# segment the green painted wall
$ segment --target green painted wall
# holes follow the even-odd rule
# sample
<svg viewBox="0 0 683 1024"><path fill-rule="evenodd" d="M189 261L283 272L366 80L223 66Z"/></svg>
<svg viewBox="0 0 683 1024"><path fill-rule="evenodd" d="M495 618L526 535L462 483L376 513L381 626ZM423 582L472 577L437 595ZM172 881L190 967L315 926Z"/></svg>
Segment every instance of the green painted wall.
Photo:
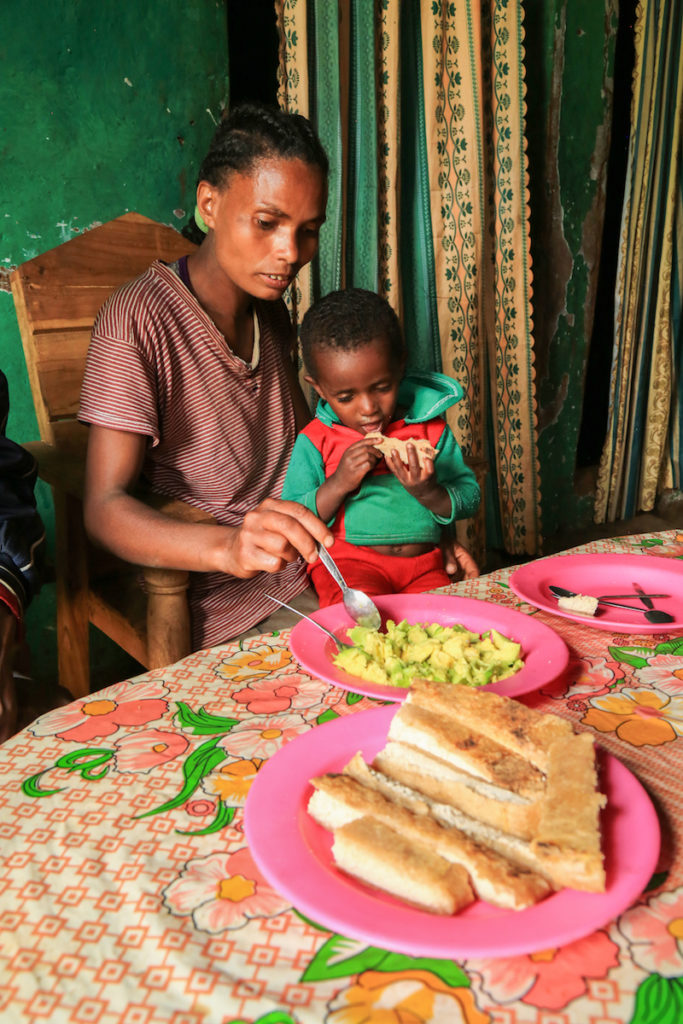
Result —
<svg viewBox="0 0 683 1024"><path fill-rule="evenodd" d="M9 378L11 405L8 435L20 442L39 437L7 275L16 265L126 211L136 211L167 224L181 228L194 206L194 183L199 163L228 97L228 48L225 0L97 0L1 0L0 17L0 364ZM34 673L54 671L54 588L46 586L28 611L29 642L34 655ZM39 485L39 505L52 544L53 520L50 492Z"/></svg>

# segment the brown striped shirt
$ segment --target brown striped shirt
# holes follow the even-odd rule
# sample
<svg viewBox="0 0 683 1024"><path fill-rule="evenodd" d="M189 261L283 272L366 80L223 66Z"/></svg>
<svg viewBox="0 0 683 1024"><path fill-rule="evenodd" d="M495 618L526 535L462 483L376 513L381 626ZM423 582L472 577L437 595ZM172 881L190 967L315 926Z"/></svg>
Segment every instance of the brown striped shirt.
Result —
<svg viewBox="0 0 683 1024"><path fill-rule="evenodd" d="M246 513L267 497L279 497L296 433L294 414L283 362L287 356L292 330L284 302L254 302L260 330L260 351L257 364L251 367L233 353L218 329L172 268L156 260L147 271L115 292L104 304L94 324L81 395L80 419L91 424L142 434L149 439L143 472L153 489L210 512L222 525L239 526ZM247 581L219 573L192 574L190 590L194 647L211 646L233 637L271 613L274 606L263 594L267 590L286 600L303 590L307 582L302 564L293 563L276 575L262 573Z"/></svg>

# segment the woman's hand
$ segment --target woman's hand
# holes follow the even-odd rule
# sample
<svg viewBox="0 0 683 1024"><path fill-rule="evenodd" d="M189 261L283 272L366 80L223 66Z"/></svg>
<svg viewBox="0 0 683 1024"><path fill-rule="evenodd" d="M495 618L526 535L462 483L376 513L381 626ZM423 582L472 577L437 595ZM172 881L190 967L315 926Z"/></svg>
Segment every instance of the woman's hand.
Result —
<svg viewBox="0 0 683 1024"><path fill-rule="evenodd" d="M241 526L230 531L230 536L223 546L226 558L222 571L243 578L249 578L261 571L276 572L301 555L308 562L316 561L318 544L329 546L332 542L332 535L326 525L307 508L295 502L278 499L267 499L246 515Z"/></svg>
<svg viewBox="0 0 683 1024"><path fill-rule="evenodd" d="M445 571L450 576L456 581L477 578L480 574L479 568L475 560L468 550L454 538L443 538L440 545L442 551Z"/></svg>

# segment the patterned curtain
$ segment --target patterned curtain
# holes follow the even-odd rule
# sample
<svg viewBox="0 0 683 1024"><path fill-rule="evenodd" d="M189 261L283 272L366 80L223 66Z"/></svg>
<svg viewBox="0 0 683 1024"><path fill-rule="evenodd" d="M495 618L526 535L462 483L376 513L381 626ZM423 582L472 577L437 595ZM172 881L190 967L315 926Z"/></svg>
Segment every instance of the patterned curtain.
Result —
<svg viewBox="0 0 683 1024"><path fill-rule="evenodd" d="M610 406L607 436L600 465L594 518L599 522L634 516L638 510L650 511L662 489L682 486L683 384L683 339L681 335L681 288L683 280L683 208L681 162L681 122L683 115L683 5L665 0L644 0L637 6L630 146L622 221L615 304L614 346L610 390Z"/></svg>
<svg viewBox="0 0 683 1024"><path fill-rule="evenodd" d="M444 372L459 380L467 397L453 409L450 425L475 469L488 465L486 529L489 543L515 553L536 553L540 539L539 477L531 319L531 286L524 121L522 0L429 0L276 0L281 39L280 98L281 106L308 115L315 123L331 160L330 198L319 258L302 276L294 304L299 317L314 298L338 287L359 286L380 291L398 311L406 334L410 367ZM477 525L469 522L458 535L477 551Z"/></svg>

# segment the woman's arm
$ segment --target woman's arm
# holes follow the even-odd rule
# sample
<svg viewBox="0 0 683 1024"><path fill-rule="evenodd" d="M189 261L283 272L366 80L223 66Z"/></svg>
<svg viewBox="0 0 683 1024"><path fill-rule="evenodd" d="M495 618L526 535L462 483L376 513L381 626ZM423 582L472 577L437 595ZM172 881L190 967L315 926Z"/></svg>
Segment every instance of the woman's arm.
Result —
<svg viewBox="0 0 683 1024"><path fill-rule="evenodd" d="M91 425L88 448L84 513L86 528L91 538L123 559L136 564L201 571L218 571L246 579L261 571L276 572L301 554L310 563L317 558L316 543L332 544L332 538L328 529L312 512L297 504L269 498L246 515L243 524L238 528L180 522L148 507L129 493L140 476L147 442L145 436Z"/></svg>

